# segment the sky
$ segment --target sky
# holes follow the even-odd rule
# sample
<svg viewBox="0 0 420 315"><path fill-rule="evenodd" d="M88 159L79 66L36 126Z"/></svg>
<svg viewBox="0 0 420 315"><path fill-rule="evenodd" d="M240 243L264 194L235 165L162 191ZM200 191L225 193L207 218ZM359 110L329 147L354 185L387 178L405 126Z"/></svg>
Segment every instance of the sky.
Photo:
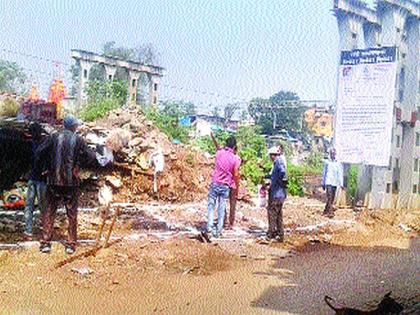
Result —
<svg viewBox="0 0 420 315"><path fill-rule="evenodd" d="M316 99L333 101L335 97L336 75L339 39L336 20L331 10L333 6L333 0L165 0L0 0L0 58L15 61L39 84L41 91L45 93L55 74L60 71L65 72L73 62L70 56L70 49L82 49L100 53L103 43L114 40L118 46L134 47L140 44L151 43L159 54L159 63L165 70L160 93L162 99L180 99L194 102L203 108L258 97L266 98L281 90L295 91L301 99L309 100ZM28 55L65 62L60 69L53 62L26 56ZM70 87L70 76L66 73L65 82Z"/></svg>

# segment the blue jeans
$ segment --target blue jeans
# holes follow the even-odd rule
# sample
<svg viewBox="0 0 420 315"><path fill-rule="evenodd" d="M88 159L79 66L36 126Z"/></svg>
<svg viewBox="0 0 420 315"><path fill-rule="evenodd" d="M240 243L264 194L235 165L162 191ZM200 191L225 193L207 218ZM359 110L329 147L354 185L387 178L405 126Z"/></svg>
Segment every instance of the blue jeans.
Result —
<svg viewBox="0 0 420 315"><path fill-rule="evenodd" d="M222 184L218 184L212 183L209 190L208 199L208 215L207 232L212 233L215 237L219 236L223 228L226 205L226 202L229 196L230 189L228 185ZM217 226L215 230L214 226L214 212L217 201L218 205L218 213Z"/></svg>
<svg viewBox="0 0 420 315"><path fill-rule="evenodd" d="M29 180L26 200L25 215L25 234L32 235L33 229L33 214L34 210L35 198L37 198L40 211L43 213L45 212L47 204L46 203L46 183L42 181Z"/></svg>

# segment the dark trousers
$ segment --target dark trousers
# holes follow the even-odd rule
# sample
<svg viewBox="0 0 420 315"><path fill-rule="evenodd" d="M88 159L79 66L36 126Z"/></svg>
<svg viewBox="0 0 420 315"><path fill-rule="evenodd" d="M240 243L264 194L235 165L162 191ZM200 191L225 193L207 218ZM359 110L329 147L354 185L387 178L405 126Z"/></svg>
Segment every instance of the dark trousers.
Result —
<svg viewBox="0 0 420 315"><path fill-rule="evenodd" d="M233 226L235 221L236 205L237 204L238 190L236 189L231 189L229 199L230 203L229 216L227 214L227 210L225 216L224 223L225 227L228 226Z"/></svg>
<svg viewBox="0 0 420 315"><path fill-rule="evenodd" d="M327 185L326 188L326 192L327 200L324 211L324 214L332 214L333 212L333 206L334 204L337 187L335 186Z"/></svg>
<svg viewBox="0 0 420 315"><path fill-rule="evenodd" d="M80 192L78 187L70 187L48 186L47 193L47 202L48 204L47 209L42 216L42 224L43 228L42 243L45 245L49 245L52 239L54 227L54 222L58 206L61 202L65 206L68 220L68 246L75 247L77 242L77 224L78 202Z"/></svg>
<svg viewBox="0 0 420 315"><path fill-rule="evenodd" d="M284 237L283 214L283 206L284 200L278 199L271 199L273 200L269 200L268 209L268 226L269 224L267 236L271 238L278 236L282 238Z"/></svg>

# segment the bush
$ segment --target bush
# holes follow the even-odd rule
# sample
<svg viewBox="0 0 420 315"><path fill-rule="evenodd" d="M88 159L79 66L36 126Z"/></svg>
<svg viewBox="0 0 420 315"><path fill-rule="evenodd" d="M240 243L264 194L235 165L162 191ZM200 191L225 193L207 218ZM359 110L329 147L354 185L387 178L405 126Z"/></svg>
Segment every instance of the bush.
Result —
<svg viewBox="0 0 420 315"><path fill-rule="evenodd" d="M115 100L111 99L105 99L105 100L92 103L88 104L83 110L80 114L80 117L85 121L93 121L97 119L105 117L111 111L120 107L120 106Z"/></svg>
<svg viewBox="0 0 420 315"><path fill-rule="evenodd" d="M303 188L304 182L304 174L301 167L293 165L288 165L288 174L289 178L288 183L288 191L290 195L295 196L304 196L304 192Z"/></svg>
<svg viewBox="0 0 420 315"><path fill-rule="evenodd" d="M323 170L324 164L324 157L322 152L314 151L313 150L305 160L304 167L304 173L307 174L321 174Z"/></svg>
<svg viewBox="0 0 420 315"><path fill-rule="evenodd" d="M348 193L350 197L354 200L356 197L357 189L357 185L358 169L356 165L351 165L349 169L348 182Z"/></svg>
<svg viewBox="0 0 420 315"><path fill-rule="evenodd" d="M20 108L20 104L15 100L12 98L8 97L1 101L0 104L0 116L7 117L16 117L18 113Z"/></svg>
<svg viewBox="0 0 420 315"><path fill-rule="evenodd" d="M181 116L177 114L173 115L170 115L154 107L151 108L145 110L145 112L147 119L151 120L156 126L158 128L172 140L176 139L183 143L187 143L189 139L189 135L190 129L189 127L185 127L180 125L179 120Z"/></svg>

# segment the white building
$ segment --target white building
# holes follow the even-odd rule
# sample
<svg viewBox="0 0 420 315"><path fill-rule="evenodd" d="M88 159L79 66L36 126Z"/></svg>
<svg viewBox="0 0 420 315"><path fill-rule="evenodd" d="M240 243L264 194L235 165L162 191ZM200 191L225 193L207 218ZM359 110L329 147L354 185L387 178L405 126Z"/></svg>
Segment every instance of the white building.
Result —
<svg viewBox="0 0 420 315"><path fill-rule="evenodd" d="M340 38L340 50L362 49L375 47L396 46L398 67L395 89L394 114L392 129L392 147L389 167L359 166L358 197L365 200L370 208L420 208L420 64L420 2L412 0L376 0L376 9L371 9L361 0L334 0L334 12L337 19Z"/></svg>

